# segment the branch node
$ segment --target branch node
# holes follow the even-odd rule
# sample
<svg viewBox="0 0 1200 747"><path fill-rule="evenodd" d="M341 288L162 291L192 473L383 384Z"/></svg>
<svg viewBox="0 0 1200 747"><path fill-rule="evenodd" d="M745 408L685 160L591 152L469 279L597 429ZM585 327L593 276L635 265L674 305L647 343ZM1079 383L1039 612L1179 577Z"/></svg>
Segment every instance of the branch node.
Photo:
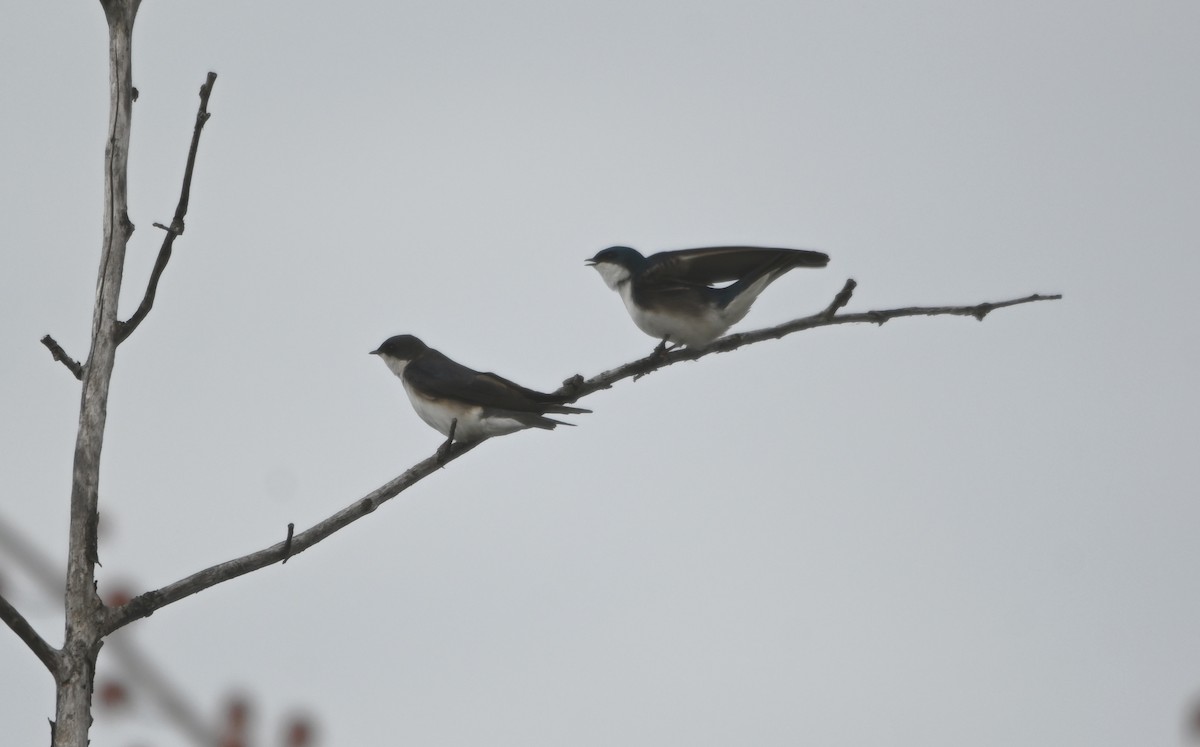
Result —
<svg viewBox="0 0 1200 747"><path fill-rule="evenodd" d="M652 354L638 363L643 363L642 370L637 371L632 377L632 381L635 382L657 369L658 367L666 365L670 362L666 353L656 348Z"/></svg>
<svg viewBox="0 0 1200 747"><path fill-rule="evenodd" d="M983 321L987 314L991 312L995 307L989 303L984 303L976 306L972 312L971 315L979 321Z"/></svg>
<svg viewBox="0 0 1200 747"><path fill-rule="evenodd" d="M289 522L287 526L287 532L284 549L284 556L280 564L286 564L291 555L294 530L294 523Z"/></svg>
<svg viewBox="0 0 1200 747"><path fill-rule="evenodd" d="M828 307L820 314L820 318L827 321L833 318L838 311L846 306L849 302L857 285L856 281L851 278L847 280L843 287L835 297Z"/></svg>

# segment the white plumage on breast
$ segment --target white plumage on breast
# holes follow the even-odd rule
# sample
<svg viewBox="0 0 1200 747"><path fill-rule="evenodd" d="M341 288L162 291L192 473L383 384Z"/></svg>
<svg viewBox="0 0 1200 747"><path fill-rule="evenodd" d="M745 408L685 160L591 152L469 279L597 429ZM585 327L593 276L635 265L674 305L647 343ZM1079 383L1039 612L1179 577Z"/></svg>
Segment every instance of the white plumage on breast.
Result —
<svg viewBox="0 0 1200 747"><path fill-rule="evenodd" d="M429 397L416 392L402 376L405 390L415 411L423 421L444 435L449 436L451 423L456 420L455 440L472 441L494 436L508 434L527 427L518 420L500 415L484 416L484 407L446 399Z"/></svg>
<svg viewBox="0 0 1200 747"><path fill-rule="evenodd" d="M618 290L630 316L638 328L647 334L657 339L667 339L670 343L687 345L689 347L704 347L723 334L729 325L723 322L718 310L710 308L700 308L688 315L678 315L663 311L657 311L644 308L635 303L632 297L632 282L626 282L619 285Z"/></svg>

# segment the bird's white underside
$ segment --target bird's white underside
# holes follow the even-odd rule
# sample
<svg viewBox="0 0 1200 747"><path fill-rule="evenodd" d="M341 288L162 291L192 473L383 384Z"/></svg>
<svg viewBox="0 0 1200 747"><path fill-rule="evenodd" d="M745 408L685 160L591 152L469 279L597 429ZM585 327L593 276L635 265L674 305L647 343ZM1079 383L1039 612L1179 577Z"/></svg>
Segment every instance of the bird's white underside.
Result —
<svg viewBox="0 0 1200 747"><path fill-rule="evenodd" d="M715 309L702 309L700 313L686 316L644 309L635 304L632 298L632 283L626 282L619 286L618 291L630 316L638 328L657 340L667 339L670 343L682 344L692 347L703 347L721 335L729 326L723 323L719 314Z"/></svg>
<svg viewBox="0 0 1200 747"><path fill-rule="evenodd" d="M599 263L594 266L608 286L619 293L629 314L639 329L654 338L695 348L703 348L723 335L733 325L745 317L754 301L774 278L766 275L748 287L723 309L710 308L696 309L694 313L683 315L644 309L633 302L631 275L624 267L611 263Z"/></svg>
<svg viewBox="0 0 1200 747"><path fill-rule="evenodd" d="M444 435L449 435L452 422L457 421L454 434L456 440L465 441L473 441L489 437L508 434L528 427L516 419L500 416L485 416L482 407L449 400L426 397L412 388L407 381L403 381L405 390L415 411L423 421Z"/></svg>
<svg viewBox="0 0 1200 747"><path fill-rule="evenodd" d="M419 417L426 423L447 437L452 423L456 418L455 440L472 441L514 432L528 427L516 419L500 416L485 416L482 407L448 400L427 397L415 392L403 375L409 362L387 355L380 355L386 366L401 380L409 400Z"/></svg>

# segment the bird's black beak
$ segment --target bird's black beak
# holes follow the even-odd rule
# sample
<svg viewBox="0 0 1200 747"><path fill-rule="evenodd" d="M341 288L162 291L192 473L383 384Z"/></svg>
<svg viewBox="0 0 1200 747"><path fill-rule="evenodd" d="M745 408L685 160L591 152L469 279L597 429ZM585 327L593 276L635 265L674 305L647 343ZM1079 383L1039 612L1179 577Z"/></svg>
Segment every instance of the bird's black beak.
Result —
<svg viewBox="0 0 1200 747"><path fill-rule="evenodd" d="M590 259L585 260L585 265L590 266L595 266L597 261L593 258L588 258Z"/></svg>
<svg viewBox="0 0 1200 747"><path fill-rule="evenodd" d="M379 349L375 349L377 350L370 351L369 354L373 355L377 355L380 354L380 350Z"/></svg>

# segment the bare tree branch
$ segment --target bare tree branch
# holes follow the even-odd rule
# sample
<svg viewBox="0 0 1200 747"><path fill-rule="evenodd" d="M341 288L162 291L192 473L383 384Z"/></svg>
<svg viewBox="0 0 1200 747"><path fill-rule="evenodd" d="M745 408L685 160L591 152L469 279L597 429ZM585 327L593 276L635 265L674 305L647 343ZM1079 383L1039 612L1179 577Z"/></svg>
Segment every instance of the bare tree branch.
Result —
<svg viewBox="0 0 1200 747"><path fill-rule="evenodd" d="M256 552L210 567L156 590L143 593L121 607L112 609L103 627L106 635L165 606L215 585L287 559L305 550L367 514L446 464L478 446L480 442L466 444L447 441L432 455L392 480L307 530L293 536L290 525L287 539ZM911 307L837 316L836 311L848 303L855 287L854 280L849 280L825 311L773 327L728 336L701 350L684 349L663 353L656 353L584 380L580 375L567 380L558 392L574 401L626 378L636 378L677 362L695 360L710 354L730 351L743 346L817 327L851 323L883 323L890 319L905 316L965 315L981 319L994 309L1037 301L1060 299L1059 295L1052 296L1032 295L1024 298L959 307Z"/></svg>
<svg viewBox="0 0 1200 747"><path fill-rule="evenodd" d="M217 77L216 73L209 72L206 81L200 88L200 102L186 164L180 198L170 227L157 223L153 225L163 229L166 233L154 266L152 270L142 302L128 320L118 324L117 337L118 345L126 340L147 316L153 306L159 281L170 259L175 238L183 234L185 227L184 219L188 208L191 184L201 132L210 115L207 110L208 101Z"/></svg>
<svg viewBox="0 0 1200 747"><path fill-rule="evenodd" d="M941 316L945 315L972 316L979 320L995 309L1035 302L1061 299L1061 294L1051 295L1034 294L1026 297L997 302L988 302L967 306L911 307L837 315L837 311L848 303L856 286L855 280L849 279L828 307L817 314L797 319L772 327L732 334L717 340L708 347L701 349L684 348L652 353L644 358L628 363L585 380L580 374L566 380L557 393L571 398L572 402L596 391L609 388L618 381L631 377L635 380L652 372L683 361L693 361L712 354L728 352L744 346L772 339L778 339L796 332L821 327L845 324L868 323L880 325L891 319L912 316Z"/></svg>
<svg viewBox="0 0 1200 747"><path fill-rule="evenodd" d="M59 652L44 640L21 614L4 596L0 593L0 617L33 652L51 673L54 677L58 678L60 667Z"/></svg>
<svg viewBox="0 0 1200 747"><path fill-rule="evenodd" d="M0 514L0 547L20 565L42 587L47 590L61 588L63 573L14 527ZM25 642L56 677L60 653L41 638L0 593L0 616ZM25 634L18 626L23 626Z"/></svg>
<svg viewBox="0 0 1200 747"><path fill-rule="evenodd" d="M308 529L292 536L290 542L285 540L253 553L210 567L156 590L143 593L126 604L111 610L103 626L104 633L108 634L132 622L149 616L162 607L218 584L295 556L353 522L373 512L381 505L437 470L445 464L472 450L482 442L467 443L455 442L443 457L442 447L433 455L421 461L397 477Z"/></svg>
<svg viewBox="0 0 1200 747"><path fill-rule="evenodd" d="M77 380L82 380L83 376L83 365L71 358L57 342L50 335L46 335L40 340L50 351L54 360L61 362L70 370Z"/></svg>

